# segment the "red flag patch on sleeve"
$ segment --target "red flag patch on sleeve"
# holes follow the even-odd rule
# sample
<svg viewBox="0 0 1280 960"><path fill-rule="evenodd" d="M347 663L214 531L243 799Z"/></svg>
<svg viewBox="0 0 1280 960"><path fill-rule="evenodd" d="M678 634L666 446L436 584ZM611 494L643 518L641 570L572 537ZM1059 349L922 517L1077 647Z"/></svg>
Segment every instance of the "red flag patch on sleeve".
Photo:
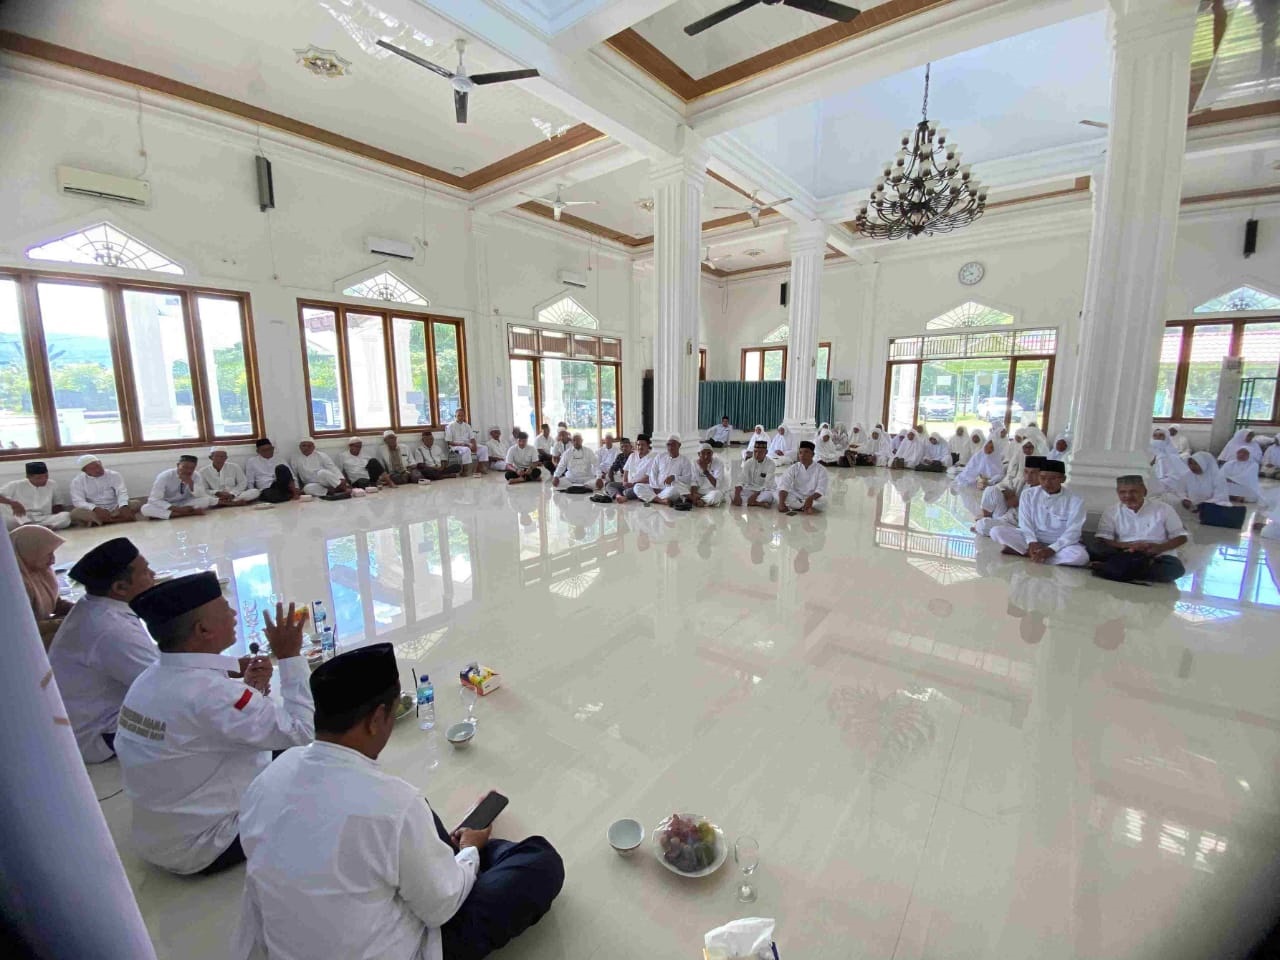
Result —
<svg viewBox="0 0 1280 960"><path fill-rule="evenodd" d="M239 710L243 710L248 704L252 698L252 691L247 687L241 696L234 705L234 709Z"/></svg>

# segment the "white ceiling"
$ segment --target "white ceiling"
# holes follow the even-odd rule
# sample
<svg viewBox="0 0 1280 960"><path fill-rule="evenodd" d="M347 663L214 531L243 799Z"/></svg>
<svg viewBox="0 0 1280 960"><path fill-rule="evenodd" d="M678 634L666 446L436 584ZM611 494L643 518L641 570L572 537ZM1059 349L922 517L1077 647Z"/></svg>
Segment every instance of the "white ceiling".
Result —
<svg viewBox="0 0 1280 960"><path fill-rule="evenodd" d="M1183 198L1205 196L1226 192L1258 188L1280 188L1280 148L1273 147L1268 149L1250 150L1224 154L1215 154L1189 158L1184 165L1182 191Z"/></svg>
<svg viewBox="0 0 1280 960"><path fill-rule="evenodd" d="M711 255L715 260L715 268L730 272L788 262L790 258L787 228L785 224L771 224L766 220L760 229L736 233L734 237L726 239L704 236L701 254L705 256L709 245Z"/></svg>
<svg viewBox="0 0 1280 960"><path fill-rule="evenodd" d="M1110 52L1105 14L1094 14L1029 32L933 63L928 116L948 129L966 161L976 163L1095 141L1104 143L1105 131L1079 125L1081 119L1110 120ZM924 75L922 66L741 127L731 133L732 138L820 198L869 188L884 162L895 153L901 132L919 122Z"/></svg>
<svg viewBox="0 0 1280 960"><path fill-rule="evenodd" d="M521 88L520 81L479 89L471 95L468 125L455 124L452 91L446 80L382 50L366 52L371 39L391 37L417 54L453 69L458 61L452 43L461 31L424 7L415 14L414 29L380 18L366 0L101 0L43 0L39 3L3 4L0 24L8 29L147 70L253 104L451 172L459 166L465 174L544 139L531 120L536 117L556 127L577 121ZM325 81L297 65L294 49L312 44L334 50L352 62L351 76ZM466 64L470 73L523 66L473 41L467 49Z"/></svg>

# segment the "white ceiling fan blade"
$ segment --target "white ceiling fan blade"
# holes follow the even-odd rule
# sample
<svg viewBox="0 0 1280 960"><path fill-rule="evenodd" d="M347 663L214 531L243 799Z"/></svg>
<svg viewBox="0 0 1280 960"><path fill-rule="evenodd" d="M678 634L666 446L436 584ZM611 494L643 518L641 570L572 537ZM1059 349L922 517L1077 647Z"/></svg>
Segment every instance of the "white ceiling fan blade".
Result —
<svg viewBox="0 0 1280 960"><path fill-rule="evenodd" d="M599 203L599 201L561 201L563 205L567 206L586 205L595 205Z"/></svg>
<svg viewBox="0 0 1280 960"><path fill-rule="evenodd" d="M793 198L791 197L787 197L765 204L761 205L767 208L775 208L787 203L792 202Z"/></svg>
<svg viewBox="0 0 1280 960"><path fill-rule="evenodd" d="M715 205L712 209L721 210L732 210L741 212L745 212L747 208L736 206Z"/></svg>
<svg viewBox="0 0 1280 960"><path fill-rule="evenodd" d="M547 206L553 206L555 202L546 198L521 192L520 195L529 198L529 199Z"/></svg>

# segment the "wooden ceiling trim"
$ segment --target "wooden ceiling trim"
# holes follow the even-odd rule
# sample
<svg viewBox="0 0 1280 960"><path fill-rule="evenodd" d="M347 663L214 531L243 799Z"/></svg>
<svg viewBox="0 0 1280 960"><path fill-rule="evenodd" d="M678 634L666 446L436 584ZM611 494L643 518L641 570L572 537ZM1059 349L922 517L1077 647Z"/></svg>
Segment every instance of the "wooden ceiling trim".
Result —
<svg viewBox="0 0 1280 960"><path fill-rule="evenodd" d="M661 51L632 28L627 28L605 40L607 44L641 70L686 102L698 96L698 82Z"/></svg>
<svg viewBox="0 0 1280 960"><path fill-rule="evenodd" d="M563 134L550 140L544 140L461 177L461 188L470 191L475 191L496 181L550 161L587 145L607 138L605 134L585 123L579 123Z"/></svg>

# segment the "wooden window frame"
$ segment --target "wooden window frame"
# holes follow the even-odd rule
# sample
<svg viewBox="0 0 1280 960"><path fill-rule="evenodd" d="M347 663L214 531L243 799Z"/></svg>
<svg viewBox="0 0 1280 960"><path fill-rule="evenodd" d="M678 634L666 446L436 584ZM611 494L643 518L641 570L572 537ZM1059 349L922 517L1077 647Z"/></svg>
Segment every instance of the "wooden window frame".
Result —
<svg viewBox="0 0 1280 960"><path fill-rule="evenodd" d="M88 452L122 453L186 449L218 443L232 444L251 443L262 434L263 421L259 371L250 294L246 292L126 276L103 276L85 273L0 268L0 278L18 283L19 322L31 391L32 409L43 441L38 446L14 450L0 450L0 461L27 460L37 457L71 456ZM51 371L38 295L39 282L82 285L102 290L123 439L118 443L63 444L59 437ZM145 441L138 405L124 301L125 290L176 295L181 299L197 437ZM214 432L206 388L209 377L205 364L199 318L200 297L233 301L239 304L249 398L250 432L241 436L217 436Z"/></svg>
<svg viewBox="0 0 1280 960"><path fill-rule="evenodd" d="M751 352L761 352L761 380L755 382L777 382L764 380L764 354L768 352L782 352L782 373L780 380L784 382L787 378L789 350L785 344L776 346L755 346L742 348L740 359L740 381L745 382L746 355Z"/></svg>
<svg viewBox="0 0 1280 960"><path fill-rule="evenodd" d="M1006 402L1005 427L1011 426L1013 397L1016 382L1018 362L1033 362L1048 361L1042 419L1047 425L1050 416L1056 365L1056 354L1029 354L987 357L927 359L921 358L910 360L886 361L886 367L881 422L888 431L889 408L893 369L899 366L916 366L913 408L913 424L919 422L922 378L922 368L925 363L943 362L947 359L1004 360L1009 363L1009 373L1005 396Z"/></svg>
<svg viewBox="0 0 1280 960"><path fill-rule="evenodd" d="M1170 417L1152 417L1153 423L1184 423L1198 425L1209 425L1213 423L1213 418L1184 416L1184 407L1189 377L1191 351L1196 328L1208 326L1232 326L1232 331L1228 352L1228 356L1241 356L1245 328L1252 324L1269 323L1280 323L1280 315L1240 317L1227 314L1214 317L1202 317L1172 321L1165 325L1165 329L1181 328L1182 335L1178 359L1176 365L1173 398ZM1248 421L1253 426L1280 426L1280 380L1278 378L1272 403L1272 415L1270 419ZM1280 362L1276 373L1280 378Z"/></svg>
<svg viewBox="0 0 1280 960"><path fill-rule="evenodd" d="M827 375L818 379L832 379L831 374L831 368L833 356L832 342L828 341L820 341L818 345L818 352L824 347L828 350L828 362ZM815 374L816 372L816 358L817 354L815 352Z"/></svg>
<svg viewBox="0 0 1280 960"><path fill-rule="evenodd" d="M467 355L464 320L457 317L405 309L403 304L384 308L301 298L296 301L308 424L312 437L332 437L392 429L398 433L416 433L441 430L447 423L441 423L436 365L435 324L447 324L456 328L458 346L460 407L470 416ZM349 313L367 317L378 317L382 320L390 427L359 426L355 419L347 337L347 317ZM317 429L314 419L304 316L305 309L331 311L335 318L335 334L337 346L337 382L345 420L341 428ZM404 319L423 323L425 327L429 404L433 424L407 424L401 421L398 400L399 391L395 363L394 319Z"/></svg>
<svg viewBox="0 0 1280 960"><path fill-rule="evenodd" d="M704 347L700 347L698 352L699 356L699 374L698 378L699 382L706 382L708 374L708 350Z"/></svg>
<svg viewBox="0 0 1280 960"><path fill-rule="evenodd" d="M543 416L541 360L556 360L566 362L592 363L599 367L613 367L615 371L615 425L613 432L615 437L622 435L623 416L622 343L621 337L597 330L589 331L582 334L601 340L618 341L620 354L619 359L582 357L572 355L548 354L537 351L513 352L510 347L512 327L559 334L563 330L573 330L577 328L553 325L543 326L532 326L525 324L508 324L506 334L508 346L508 376L511 361L530 361L532 365L531 388L533 392L532 401L535 414L534 434L529 435L531 441L536 435ZM603 397L600 374L597 369L597 409L598 419L602 420L602 405ZM606 430L602 425L598 429L602 438Z"/></svg>

